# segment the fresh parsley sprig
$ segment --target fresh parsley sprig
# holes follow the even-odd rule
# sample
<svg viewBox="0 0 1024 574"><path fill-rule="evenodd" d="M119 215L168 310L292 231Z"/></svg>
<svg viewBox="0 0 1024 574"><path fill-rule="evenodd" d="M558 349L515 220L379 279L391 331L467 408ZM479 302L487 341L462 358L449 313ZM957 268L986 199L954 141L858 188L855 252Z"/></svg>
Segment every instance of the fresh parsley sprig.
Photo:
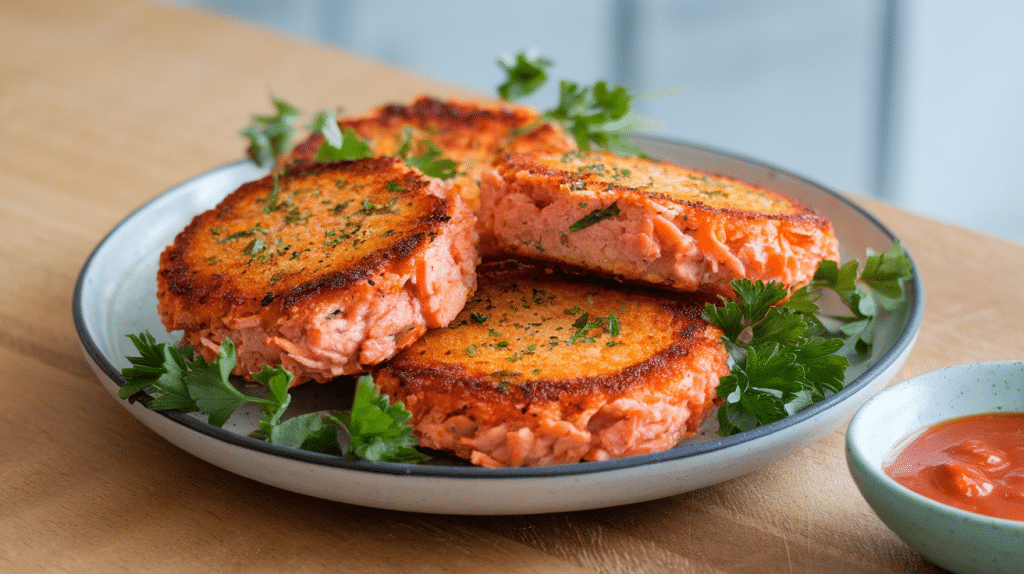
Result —
<svg viewBox="0 0 1024 574"><path fill-rule="evenodd" d="M787 304L791 308L825 317L838 327L828 327L829 333L846 339L846 345L859 353L869 353L873 343L877 315L882 311L895 309L905 296L905 282L911 277L912 263L898 240L886 251L878 254L868 247L863 269L857 260L851 260L841 266L830 260L823 261L819 266L812 281L806 286L794 292ZM833 292L848 310L850 315L823 314L819 312L818 302L827 291Z"/></svg>
<svg viewBox="0 0 1024 574"><path fill-rule="evenodd" d="M642 154L638 146L626 137L626 133L633 131L640 125L640 119L630 110L633 97L623 86L609 87L606 81L599 81L591 86L586 86L562 79L560 84L558 105L544 113L545 117L560 123L575 138L580 151L589 151L595 148L608 150L619 155L634 156Z"/></svg>
<svg viewBox="0 0 1024 574"><path fill-rule="evenodd" d="M342 108L320 111L308 117L287 101L277 98L271 98L276 110L276 115L255 115L248 126L240 133L249 140L247 155L259 166L273 165L277 158L290 151L295 144L295 134L303 129L322 135L324 139L315 156L316 162L332 162L373 157L374 153L370 143L348 126L343 132L336 120ZM394 155L427 175L446 180L458 174L458 163L443 156L443 152L429 139L422 141L426 151L417 156L410 155L411 143L411 130L405 134L406 139Z"/></svg>
<svg viewBox="0 0 1024 574"><path fill-rule="evenodd" d="M373 156L372 149L368 143L357 134L350 126L342 134L336 121L332 120L328 123L334 127L330 129L325 127L321 129L320 133L332 132L329 139L325 134L325 140L318 149L315 158L317 162L328 162L368 158Z"/></svg>
<svg viewBox="0 0 1024 574"><path fill-rule="evenodd" d="M444 180L448 180L457 175L459 166L458 162L445 157L442 152L433 141L426 139L421 142L426 148L419 156L411 156L412 140L411 130L407 130L402 144L393 156L403 159L407 165L417 168L426 175Z"/></svg>
<svg viewBox="0 0 1024 574"><path fill-rule="evenodd" d="M559 85L559 92L557 105L543 113L543 117L559 124L574 137L581 152L596 149L608 150L619 155L632 156L641 155L641 150L625 135L643 125L643 120L632 111L633 95L623 86L610 86L606 81L599 81L589 86L562 79ZM552 60L520 51L512 60L499 59L498 64L506 72L506 79L498 88L499 95L503 101L515 101L535 92L548 80L547 71L553 64Z"/></svg>
<svg viewBox="0 0 1024 574"><path fill-rule="evenodd" d="M346 422L344 412L320 411L282 419L291 399L289 392L294 376L281 366L265 366L251 377L266 388L266 396L251 396L240 391L229 378L238 360L232 339L223 339L217 356L211 362L168 343L158 343L149 332L137 335L128 335L140 355L127 357L132 366L121 370L127 382L119 391L119 396L130 401L144 390L152 397L146 407L156 410L198 411L206 415L210 424L221 427L239 407L247 403L257 403L263 416L255 436L276 444L323 453L350 456L374 461L417 462L430 458L415 449L417 441L408 422L411 415L400 401L392 404L379 391L369 375L364 375L358 380L352 408ZM344 449L338 441L338 431L344 431L350 440Z"/></svg>
<svg viewBox="0 0 1024 574"><path fill-rule="evenodd" d="M732 284L737 299L718 305L705 305L705 319L722 329L732 363L730 374L721 378L717 391L723 402L718 411L719 432L724 437L782 419L834 394L843 388L849 360L844 350L865 353L870 352L879 308L892 310L905 297L904 284L911 275L912 264L899 242L878 256L870 250L864 267L858 277L859 262L853 260L840 267L831 261L823 261L811 283L789 295L785 287L775 282L736 280ZM817 303L826 289L833 291L849 310L849 315L830 315L822 313ZM829 328L822 318L840 326Z"/></svg>
<svg viewBox="0 0 1024 574"><path fill-rule="evenodd" d="M551 60L542 56L525 52L519 52L510 59L504 58L498 58L497 63L506 73L506 80L497 88L499 95L503 101L514 101L530 95L537 91L547 80L547 69L554 65Z"/></svg>
<svg viewBox="0 0 1024 574"><path fill-rule="evenodd" d="M358 381L348 424L345 428L349 435L349 446L346 454L367 460L399 462L419 462L430 458L413 448L418 442L412 431L412 427L408 424L411 414L399 400L391 404L387 396L382 395L370 376L364 375Z"/></svg>
<svg viewBox="0 0 1024 574"><path fill-rule="evenodd" d="M306 122L303 114L294 106L288 102L271 96L272 102L277 112L273 115L253 115L249 124L239 133L250 141L247 150L248 157L260 167L271 165L279 155L291 149L294 144L294 134Z"/></svg>
<svg viewBox="0 0 1024 574"><path fill-rule="evenodd" d="M723 330L725 342L733 362L729 375L721 378L717 391L724 402L718 409L719 433L727 436L784 418L836 392L841 388L848 359L833 354L843 346L842 340L822 338L818 322L800 312L777 303L788 295L785 287L773 281L767 284L743 279L732 282L738 299L719 306L709 303L705 307L705 317Z"/></svg>
<svg viewBox="0 0 1024 574"><path fill-rule="evenodd" d="M350 129L343 133L336 120L341 108L320 111L310 116L303 113L295 106L280 98L270 97L277 113L273 115L253 115L249 124L239 133L248 140L247 155L253 162L262 167L273 165L277 158L291 150L295 144L296 133L302 130L320 133L325 139L317 153L317 161L333 161L359 159L372 156L371 148Z"/></svg>

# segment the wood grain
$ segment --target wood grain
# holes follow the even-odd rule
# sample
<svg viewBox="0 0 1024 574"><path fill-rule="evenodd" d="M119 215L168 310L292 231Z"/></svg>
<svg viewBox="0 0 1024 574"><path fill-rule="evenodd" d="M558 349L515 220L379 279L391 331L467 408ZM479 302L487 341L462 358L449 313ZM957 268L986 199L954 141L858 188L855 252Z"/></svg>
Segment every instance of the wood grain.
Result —
<svg viewBox="0 0 1024 574"><path fill-rule="evenodd" d="M299 42L226 19L145 2L88 0L73 3L19 0L0 3L0 37L4 38L4 57L0 59L0 190L0 227L5 231L0 246L0 357L5 395L0 404L0 572L175 572L200 569L216 572L348 571L353 572L937 572L903 544L871 513L849 478L843 457L843 428L814 445L758 472L703 490L632 506L572 513L510 517L434 516L368 509L293 494L235 476L180 451L137 422L99 384L82 357L70 312L75 280L93 245L134 209L183 179L241 157L244 143L236 134L252 113L269 110L268 92L280 94L308 111L341 104L354 113L384 101L406 101L425 91L444 97L473 95L464 90L324 47ZM922 218L868 198L856 198L903 239L925 278L926 312L916 348L897 380L951 364L1024 357L1024 334L1017 322L1024 312L1024 247Z"/></svg>

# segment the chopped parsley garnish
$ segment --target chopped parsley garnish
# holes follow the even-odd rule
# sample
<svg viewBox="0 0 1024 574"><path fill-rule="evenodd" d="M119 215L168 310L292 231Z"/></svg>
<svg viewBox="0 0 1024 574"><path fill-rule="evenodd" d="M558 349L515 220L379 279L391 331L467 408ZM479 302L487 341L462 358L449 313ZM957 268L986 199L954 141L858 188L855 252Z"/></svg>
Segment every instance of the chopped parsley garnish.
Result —
<svg viewBox="0 0 1024 574"><path fill-rule="evenodd" d="M577 231L595 224L603 220L619 215L620 211L616 203L613 203L606 208L599 208L593 210L570 226L568 231Z"/></svg>
<svg viewBox="0 0 1024 574"><path fill-rule="evenodd" d="M733 363L730 374L721 378L717 391L724 402L718 409L719 434L726 436L780 420L838 392L843 388L846 369L849 365L848 352L866 353L870 351L878 308L893 309L905 295L903 285L911 276L912 263L900 244L896 245L878 256L868 249L868 257L859 278L857 274L859 263L854 260L840 267L831 261L823 261L810 284L795 291L785 303L779 304L788 295L785 287L773 281L766 284L743 279L731 283L738 298L720 305L706 304L705 319L723 330L723 337ZM824 315L816 303L825 288L834 291L851 312L848 316ZM839 325L830 329L822 319Z"/></svg>
<svg viewBox="0 0 1024 574"><path fill-rule="evenodd" d="M411 132L406 132L406 139L395 155L405 161L407 165L417 168L426 175L444 180L448 180L457 175L459 163L443 156L443 152L430 140L422 140L427 149L419 156L410 156L411 142Z"/></svg>
<svg viewBox="0 0 1024 574"><path fill-rule="evenodd" d="M589 313L585 312L574 321L572 326L577 330L567 342L571 345L579 341L591 342L595 342L595 338L586 336L593 329L601 328L612 337L618 337L620 334L620 324L616 314L611 313L607 316L590 318Z"/></svg>
<svg viewBox="0 0 1024 574"><path fill-rule="evenodd" d="M320 132L325 135L325 140L318 149L316 156L316 162L328 162L359 159L372 157L373 153L370 145L356 134L352 128L347 128L342 135L336 121L332 117L330 121L325 123ZM326 137L327 132L332 134L330 138ZM328 129L329 124L334 129Z"/></svg>
<svg viewBox="0 0 1024 574"><path fill-rule="evenodd" d="M408 422L411 415L400 401L391 404L366 374L357 381L352 408L346 421L342 412L322 411L282 419L291 399L289 391L294 375L279 365L273 368L267 366L251 376L266 388L267 396L259 397L242 393L229 379L237 361L232 339L223 339L217 356L211 362L168 343L158 343L149 332L129 336L140 355L127 358L132 366L121 370L126 383L119 391L119 397L132 401L144 390L152 397L146 406L153 410L198 411L206 415L210 424L221 427L239 407L247 403L257 403L263 416L256 435L271 443L324 453L351 456L371 461L417 462L430 458L415 449L417 441ZM342 450L338 437L339 430L348 434L348 446Z"/></svg>
<svg viewBox="0 0 1024 574"><path fill-rule="evenodd" d="M226 237L215 240L219 243L224 244L228 242L253 236L257 233L268 234L269 230L258 225L256 225L248 229L236 232L231 234Z"/></svg>
<svg viewBox="0 0 1024 574"><path fill-rule="evenodd" d="M278 157L291 151L295 143L295 133L303 129L323 136L324 140L316 152L315 162L330 162L373 157L374 153L370 143L361 137L350 126L342 130L337 121L341 108L321 111L307 117L292 104L277 98L271 98L276 110L276 115L255 115L241 133L249 142L246 154L260 167L272 165ZM429 176L447 180L457 175L459 163L443 156L443 152L429 139L422 140L426 150L418 156L410 156L411 143L411 130L406 135L406 140L394 155ZM272 200L267 205L274 205Z"/></svg>
<svg viewBox="0 0 1024 574"><path fill-rule="evenodd" d="M532 299L533 303L540 305L549 303L553 301L556 296L542 289L533 288L532 293Z"/></svg>
<svg viewBox="0 0 1024 574"><path fill-rule="evenodd" d="M395 196L382 205L377 205L368 199L364 199L361 204L361 208L359 212L365 215L370 215L378 213L392 213L391 209L400 197Z"/></svg>
<svg viewBox="0 0 1024 574"><path fill-rule="evenodd" d="M331 210L332 213L339 216L343 214L351 202L351 200L347 200L343 202L336 204Z"/></svg>
<svg viewBox="0 0 1024 574"><path fill-rule="evenodd" d="M254 256L266 249L266 245L262 238L258 237L249 242L243 249L243 254L250 256Z"/></svg>

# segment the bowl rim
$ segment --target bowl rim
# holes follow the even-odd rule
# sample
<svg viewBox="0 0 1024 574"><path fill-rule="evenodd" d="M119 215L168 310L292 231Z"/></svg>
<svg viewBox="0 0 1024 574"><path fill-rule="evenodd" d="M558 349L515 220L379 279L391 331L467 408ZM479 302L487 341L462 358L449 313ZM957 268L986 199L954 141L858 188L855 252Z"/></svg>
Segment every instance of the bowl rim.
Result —
<svg viewBox="0 0 1024 574"><path fill-rule="evenodd" d="M872 410L896 394L905 392L912 387L918 386L937 376L975 369L991 370L1014 367L1024 370L1024 360L996 360L959 364L925 372L892 384L875 394L858 409L848 424L845 439L845 447L848 469L862 495L867 499L861 481L865 479L917 507L925 508L932 512L958 521L1024 532L1024 520L1008 519L960 509L925 496L901 484L884 472L882 466L873 464L865 452L868 447L861 443ZM961 417L998 411L997 410L971 411L949 416L917 428L909 434L896 436L888 444L883 461L890 456L895 448L906 443L915 435L936 424ZM1019 409L1009 409L1003 412L1024 412L1024 406Z"/></svg>

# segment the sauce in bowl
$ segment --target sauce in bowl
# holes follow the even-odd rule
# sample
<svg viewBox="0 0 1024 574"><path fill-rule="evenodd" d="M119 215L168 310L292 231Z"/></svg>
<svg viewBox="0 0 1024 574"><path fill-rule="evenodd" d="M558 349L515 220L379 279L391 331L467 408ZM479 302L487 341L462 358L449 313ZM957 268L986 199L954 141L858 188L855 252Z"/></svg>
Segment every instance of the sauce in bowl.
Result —
<svg viewBox="0 0 1024 574"><path fill-rule="evenodd" d="M992 413L962 417L943 422L926 429L910 441L884 468L885 473L906 487L924 496L963 510L1000 518L1024 521L1024 412Z"/></svg>

